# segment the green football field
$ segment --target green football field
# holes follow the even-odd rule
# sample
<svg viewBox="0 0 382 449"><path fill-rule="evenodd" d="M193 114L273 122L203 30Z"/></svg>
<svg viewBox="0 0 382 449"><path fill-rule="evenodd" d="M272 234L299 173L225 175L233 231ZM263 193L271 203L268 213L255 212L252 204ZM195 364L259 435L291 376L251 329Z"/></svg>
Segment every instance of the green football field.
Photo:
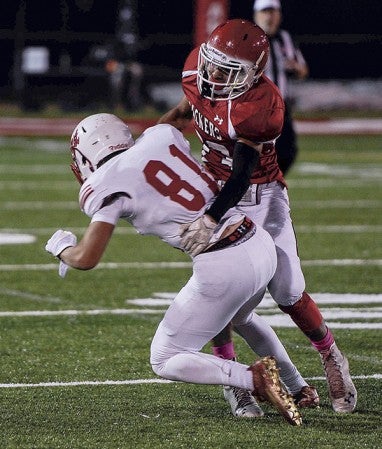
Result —
<svg viewBox="0 0 382 449"><path fill-rule="evenodd" d="M70 448L103 449L132 448L214 449L243 448L382 448L382 136L299 136L300 157L287 179L294 221L308 290L317 301L341 348L347 354L359 397L356 412L350 415L335 414L331 408L319 357L303 335L267 296L257 310L272 324L296 365L309 382L317 387L321 400L320 409L302 411L304 424L298 428L290 426L270 407L264 406L265 417L254 420L238 420L232 416L219 387L164 382L152 373L149 362L150 341L168 304L190 276L191 266L188 257L152 237L139 236L125 223L120 223L99 268L86 272L70 270L65 280L58 277L56 260L44 250L45 242L57 228L72 230L80 237L88 223L87 217L79 211L77 200L79 186L69 170L70 158L67 139L2 137L0 143L0 449ZM240 362L251 363L255 357L239 337L234 337ZM197 155L198 144L192 138L192 145Z"/></svg>

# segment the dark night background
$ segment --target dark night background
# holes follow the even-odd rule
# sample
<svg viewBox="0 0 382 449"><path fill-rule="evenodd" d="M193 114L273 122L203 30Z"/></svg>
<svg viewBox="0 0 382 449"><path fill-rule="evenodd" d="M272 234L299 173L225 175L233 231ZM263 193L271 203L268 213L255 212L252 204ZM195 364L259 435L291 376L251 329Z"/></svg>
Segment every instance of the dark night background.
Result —
<svg viewBox="0 0 382 449"><path fill-rule="evenodd" d="M293 34L310 65L310 79L350 79L382 77L382 0L338 0L334 1L298 0L283 0L283 26ZM56 66L63 51L70 55L72 67L79 67L89 63L89 53L92 47L110 42L115 31L119 0L50 0L45 2L38 0L26 0L25 19L25 32L17 24L17 14L21 0L11 2L2 0L0 8L0 37L2 60L0 68L0 94L8 96L16 79L13 73L15 49L22 39L23 45L44 45L50 49L50 66ZM160 83L162 77L175 80L181 69L185 57L193 45L193 8L195 3L191 0L151 1L137 0L137 25L140 41L138 60L156 71L159 67L169 69L156 72ZM252 18L252 0L230 0L230 17ZM156 73L151 73L151 77L155 78Z"/></svg>

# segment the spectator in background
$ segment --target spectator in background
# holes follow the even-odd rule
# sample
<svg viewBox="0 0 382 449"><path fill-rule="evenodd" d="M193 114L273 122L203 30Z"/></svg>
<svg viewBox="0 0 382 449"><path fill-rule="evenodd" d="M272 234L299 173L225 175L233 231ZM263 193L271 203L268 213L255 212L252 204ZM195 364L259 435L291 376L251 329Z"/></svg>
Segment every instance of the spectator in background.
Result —
<svg viewBox="0 0 382 449"><path fill-rule="evenodd" d="M143 67L129 55L129 51L125 48L128 47L121 42L116 42L112 47L108 58L106 61L105 68L109 75L109 80L111 92L110 102L113 110L121 107L128 111L139 110L143 103L141 91L143 72Z"/></svg>
<svg viewBox="0 0 382 449"><path fill-rule="evenodd" d="M105 64L105 68L109 75L111 94L110 98L112 110L121 107L129 111L134 111L141 108L145 102L145 95L143 89L143 80L144 72L143 65L137 61L139 46L139 36L137 31L136 18L136 9L135 0L122 0L120 3L116 28L115 41L110 47L109 53Z"/></svg>
<svg viewBox="0 0 382 449"><path fill-rule="evenodd" d="M282 132L276 142L276 149L279 166L285 176L295 160L298 152L296 135L293 124L292 109L292 99L288 90L288 84L291 77L298 79L303 79L307 77L309 71L308 66L301 52L293 41L289 32L280 28L282 20L281 4L279 0L255 0L253 7L253 21L262 28L268 36L270 45L270 53L267 66L264 73L269 78L278 86L285 103L285 114Z"/></svg>

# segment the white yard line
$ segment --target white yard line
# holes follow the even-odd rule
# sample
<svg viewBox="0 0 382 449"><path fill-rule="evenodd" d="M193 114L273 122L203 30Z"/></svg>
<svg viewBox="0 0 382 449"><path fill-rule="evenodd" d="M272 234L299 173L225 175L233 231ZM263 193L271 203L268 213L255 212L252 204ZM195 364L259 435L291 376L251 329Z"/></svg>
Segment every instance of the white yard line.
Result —
<svg viewBox="0 0 382 449"><path fill-rule="evenodd" d="M20 388L53 387L64 387L87 386L101 386L108 385L106 386L135 385L149 384L168 383L172 383L172 381L164 379L139 379L135 380L113 381L112 380L100 381L84 381L62 382L52 382L30 383L20 383L0 384L0 388Z"/></svg>
<svg viewBox="0 0 382 449"><path fill-rule="evenodd" d="M0 317L36 317L59 316L71 316L86 315L90 316L101 315L131 315L136 314L140 315L151 314L164 314L166 310L154 309L103 309L81 310L42 310L20 311L0 311Z"/></svg>
<svg viewBox="0 0 382 449"><path fill-rule="evenodd" d="M335 176L337 181L339 177L362 178L381 180L382 174L382 167L377 164L373 166L369 164L361 164L357 166L333 164L310 162L300 163L296 164L296 168L299 172L304 174L325 175Z"/></svg>
<svg viewBox="0 0 382 449"><path fill-rule="evenodd" d="M14 290L9 289L0 287L0 294L2 294L11 297L15 297L28 300L29 301L41 302L56 303L60 303L63 301L59 298L48 295L38 295L27 292L26 291Z"/></svg>
<svg viewBox="0 0 382 449"><path fill-rule="evenodd" d="M79 210L79 206L77 201L9 201L0 203L1 210L24 210L22 211L31 210L40 210L49 211L53 209L56 210Z"/></svg>
<svg viewBox="0 0 382 449"><path fill-rule="evenodd" d="M89 386L115 386L136 385L159 384L165 384L174 383L175 381L164 379L154 378L152 379L145 379L127 380L115 381L111 380L99 381L83 381L61 382L51 382L29 383L4 383L0 384L0 388L6 389L25 388L39 388L66 387ZM369 380L371 379L378 380L382 379L382 374L376 373L376 374L352 376L352 379L359 380ZM315 376L313 377L306 377L305 380L320 381L326 381L326 378L322 376Z"/></svg>
<svg viewBox="0 0 382 449"><path fill-rule="evenodd" d="M382 259L332 259L330 260L325 259L321 260L304 260L300 263L304 266L382 266Z"/></svg>
<svg viewBox="0 0 382 449"><path fill-rule="evenodd" d="M30 244L35 242L36 241L36 237L34 235L26 234L6 233L0 232L0 245L24 244Z"/></svg>
<svg viewBox="0 0 382 449"><path fill-rule="evenodd" d="M321 189L333 189L333 187L339 188L340 187L345 187L351 189L356 189L364 187L370 186L370 178L364 177L356 178L358 177L349 177L343 178L339 177L327 178L314 178L308 173L308 177L304 177L305 173L304 171L300 169L300 166L297 162L296 166L296 170L303 174L297 179L288 179L287 182L290 191L292 192L298 189L303 189L303 190L320 188ZM373 184L381 182L381 178L377 179L373 177Z"/></svg>
<svg viewBox="0 0 382 449"><path fill-rule="evenodd" d="M364 306L370 304L375 304L382 305L382 294L343 293L323 293L317 292L315 293L310 293L317 304L322 305L356 305L356 304ZM154 292L152 297L148 298L127 299L125 304L128 304L145 307L162 306L169 306L178 292ZM256 309L264 309L277 308L275 302L268 292L267 293Z"/></svg>
<svg viewBox="0 0 382 449"><path fill-rule="evenodd" d="M336 233L340 232L344 234L347 233L373 233L382 232L382 225L361 225L295 225L294 228L299 232L310 233L308 232L317 233ZM24 234L26 233L36 235L46 235L53 234L57 229L57 227L51 227L49 228L0 228L0 236L3 234ZM133 227L129 226L119 226L114 230L114 234L124 235L128 234L139 235ZM68 229L75 233L82 234L86 231L86 227L69 227Z"/></svg>
<svg viewBox="0 0 382 449"><path fill-rule="evenodd" d="M131 262L121 263L108 262L104 263L100 263L95 269L167 269L176 269L191 268L193 263L189 262ZM52 263L50 264L22 264L18 265L14 264L6 264L0 265L0 271L41 271L58 270L58 263Z"/></svg>
<svg viewBox="0 0 382 449"><path fill-rule="evenodd" d="M80 316L121 315L164 315L165 310L160 309L99 309L95 310L67 310L49 311L45 310L23 311L8 311L0 312L0 318L7 317L5 318L40 317ZM347 312L332 314L326 309L320 309L321 312L326 322L331 329L372 329L377 330L382 329L382 322L372 322L364 321L368 318L375 319L381 319L381 314L377 312L374 315L373 313L363 314L362 309L355 313ZM261 316L274 328L295 328L295 324L288 315L279 313L273 314L265 314L258 311ZM345 318L358 319L362 320L357 322L349 322L331 321L330 318L338 320Z"/></svg>
<svg viewBox="0 0 382 449"><path fill-rule="evenodd" d="M27 233L37 235L46 235L53 234L57 229L57 227L50 227L48 228L0 228L0 235L3 233L18 234ZM138 234L134 228L130 226L119 226L114 230L113 234L123 234L121 235L130 234ZM84 234L86 227L68 227L67 229L75 233Z"/></svg>
<svg viewBox="0 0 382 449"><path fill-rule="evenodd" d="M35 165L31 164L31 165L5 164L0 164L0 173L9 174L13 174L22 175L27 174L29 175L66 174L70 173L68 165L64 164L50 164L42 165L44 164ZM75 182L73 179L73 183Z"/></svg>
<svg viewBox="0 0 382 449"><path fill-rule="evenodd" d="M352 233L375 233L382 232L382 225L298 225L294 226L296 231L300 233L339 233L343 234Z"/></svg>
<svg viewBox="0 0 382 449"><path fill-rule="evenodd" d="M359 209L372 208L382 208L382 200L368 200L360 199L358 200L308 200L304 201L294 200L291 201L292 209L300 208L309 209L324 209L355 208Z"/></svg>
<svg viewBox="0 0 382 449"><path fill-rule="evenodd" d="M311 293L316 303L321 306L321 312L329 326L334 329L382 329L382 294L359 294ZM177 292L157 292L150 298L127 299L126 304L135 306L138 308L97 309L42 310L6 311L0 311L0 318L19 317L49 317L72 316L125 315L139 315L152 314L163 315L166 310L162 308L170 306ZM293 328L295 325L288 315L281 313L268 292L262 301L256 309L257 313L262 316L273 327ZM17 292L11 291L13 297ZM350 305L356 305L361 306L356 308ZM341 307L332 307L340 304Z"/></svg>
<svg viewBox="0 0 382 449"><path fill-rule="evenodd" d="M355 177L339 178L313 178L310 176L306 178L300 177L297 179L292 179L288 180L288 186L293 188L293 190L315 188L332 188L333 186L340 187L351 187L355 188L370 185L370 179L362 177L360 178ZM32 190L69 190L78 193L78 187L74 180L66 181L62 180L58 181L50 180L22 181L8 180L10 181L0 180L0 188L2 189L19 191ZM9 173L15 170L15 167L2 166L0 163L0 172ZM16 174L30 174L30 166L24 166L26 167L16 169L19 173ZM302 168L297 162L295 170L303 172ZM59 171L59 166L54 166L54 172ZM373 183L378 182L378 179L373 179Z"/></svg>
<svg viewBox="0 0 382 449"><path fill-rule="evenodd" d="M361 200L309 200L305 201L293 200L291 202L292 208L315 209L329 209L354 208L361 209L382 208L382 200ZM0 203L0 208L3 210L50 210L54 209L61 210L79 210L79 206L77 201L7 201Z"/></svg>
<svg viewBox="0 0 382 449"><path fill-rule="evenodd" d="M106 263L101 263L94 269L176 269L192 268L192 262L124 262L120 263L116 262L104 262ZM321 260L308 260L302 261L302 266L382 266L382 259L325 259ZM19 271L43 271L58 270L58 264L54 263L50 263L48 264L0 264L0 272Z"/></svg>

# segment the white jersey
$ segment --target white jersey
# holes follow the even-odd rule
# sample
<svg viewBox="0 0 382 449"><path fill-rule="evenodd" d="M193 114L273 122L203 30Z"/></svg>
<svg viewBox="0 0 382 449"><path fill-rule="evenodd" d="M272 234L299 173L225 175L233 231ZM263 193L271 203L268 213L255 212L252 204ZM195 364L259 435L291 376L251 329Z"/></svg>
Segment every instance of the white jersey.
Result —
<svg viewBox="0 0 382 449"><path fill-rule="evenodd" d="M147 129L131 148L111 159L92 174L81 187L79 198L81 209L94 221L103 221L115 224L120 217L131 223L139 233L155 235L175 247L180 248L180 225L193 221L203 214L207 205L218 191L217 185L213 179L190 153L190 147L180 131L170 125L161 124ZM226 227L233 222L238 222L244 215L233 210L225 215L225 219L212 238L211 243L217 240Z"/></svg>

